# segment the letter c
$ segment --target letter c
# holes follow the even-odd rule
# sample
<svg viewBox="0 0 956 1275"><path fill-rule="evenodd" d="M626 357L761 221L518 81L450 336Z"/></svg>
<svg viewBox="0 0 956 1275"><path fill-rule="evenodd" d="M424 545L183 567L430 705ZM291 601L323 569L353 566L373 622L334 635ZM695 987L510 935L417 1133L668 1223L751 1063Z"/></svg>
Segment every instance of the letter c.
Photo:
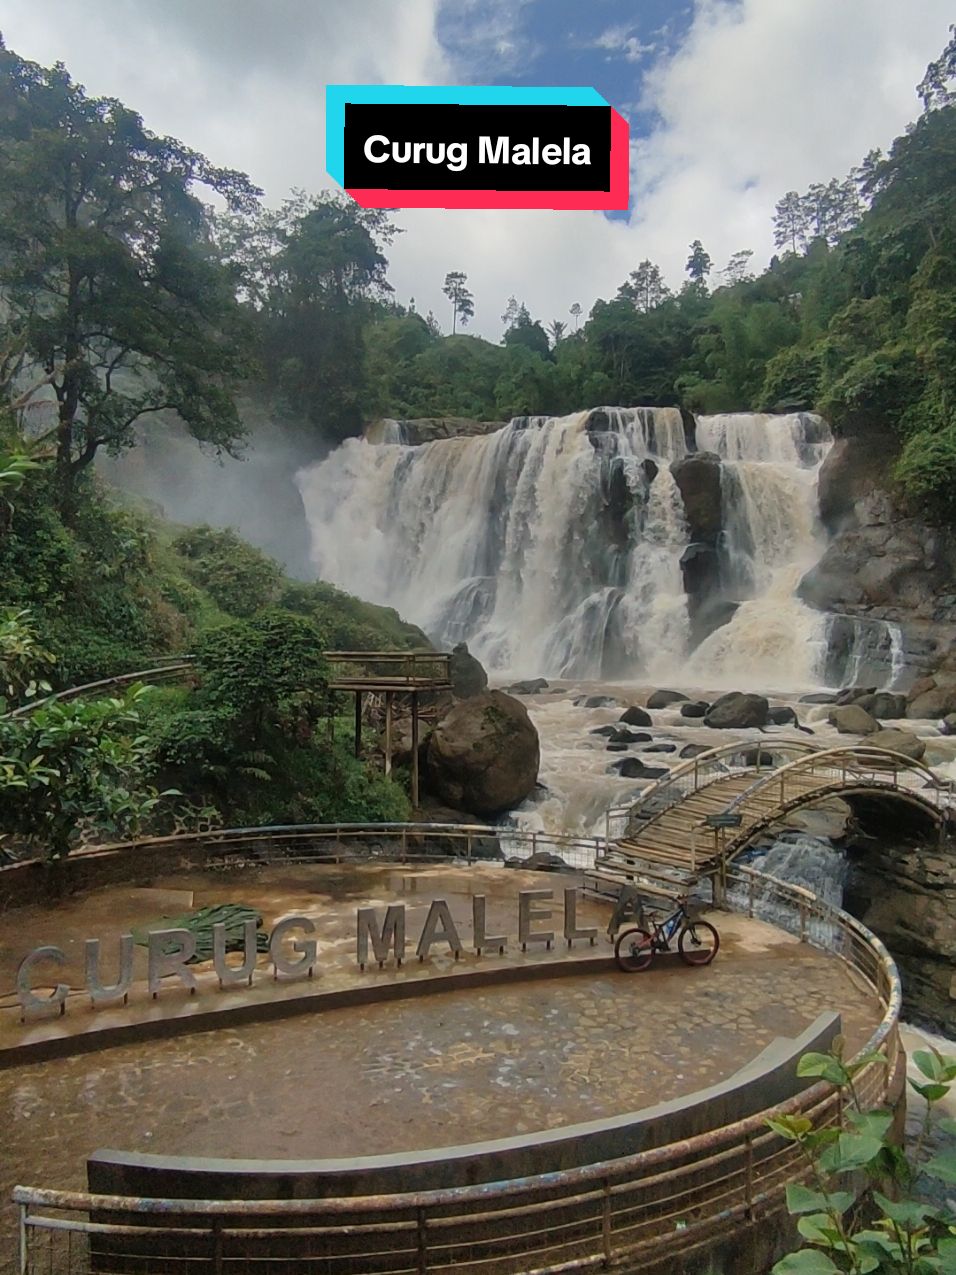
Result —
<svg viewBox="0 0 956 1275"><path fill-rule="evenodd" d="M27 1010L39 1011L55 1009L59 1014L63 1014L69 989L67 984L57 983L53 992L47 997L37 997L32 989L30 979L33 965L45 960L50 960L61 966L66 963L66 956L60 947L50 945L34 949L20 964L17 974L17 995L24 1014Z"/></svg>
<svg viewBox="0 0 956 1275"><path fill-rule="evenodd" d="M383 135L373 135L367 138L363 148L365 157L371 162L376 163L382 163L387 161L388 157L387 153L377 155L373 154L371 148L374 143L381 142L387 147L389 143L389 139Z"/></svg>

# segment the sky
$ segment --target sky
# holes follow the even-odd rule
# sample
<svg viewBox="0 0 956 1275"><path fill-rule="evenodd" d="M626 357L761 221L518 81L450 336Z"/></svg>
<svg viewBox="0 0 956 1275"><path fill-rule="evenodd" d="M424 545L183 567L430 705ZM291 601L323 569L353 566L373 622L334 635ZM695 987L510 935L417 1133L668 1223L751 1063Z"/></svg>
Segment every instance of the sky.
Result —
<svg viewBox="0 0 956 1275"><path fill-rule="evenodd" d="M276 204L294 188L315 191L332 186L324 161L324 86L329 83L592 85L631 121L631 207L628 214L523 210L408 210L395 215L402 232L388 252L396 298L451 325L441 285L448 270L465 270L476 302L471 331L497 341L507 300L513 294L540 320L566 319L575 301L587 312L597 298L610 296L645 257L659 264L672 287L680 286L691 240L700 238L718 270L736 250L753 249L753 265L763 267L773 252L771 213L784 192L845 175L871 148L888 146L920 109L913 87L947 42L952 0L479 0L83 0L0 0L0 29L9 48L46 66L61 60L91 94L116 96L141 113L150 129L177 137L221 165L245 170Z"/></svg>

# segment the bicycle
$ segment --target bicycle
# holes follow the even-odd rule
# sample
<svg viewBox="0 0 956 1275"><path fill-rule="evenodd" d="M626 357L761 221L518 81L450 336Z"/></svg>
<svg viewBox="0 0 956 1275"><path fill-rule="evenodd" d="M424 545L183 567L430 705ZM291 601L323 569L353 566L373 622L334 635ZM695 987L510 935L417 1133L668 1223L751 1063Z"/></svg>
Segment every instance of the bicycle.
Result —
<svg viewBox="0 0 956 1275"><path fill-rule="evenodd" d="M643 925L622 930L615 941L615 958L620 968L627 972L639 972L649 968L656 952L670 952L670 942L676 934L678 954L687 965L702 966L711 964L719 949L720 941L718 932L711 923L694 918L687 910L688 896L676 896L673 901L677 907L672 914L661 920L650 919L654 932L648 931Z"/></svg>

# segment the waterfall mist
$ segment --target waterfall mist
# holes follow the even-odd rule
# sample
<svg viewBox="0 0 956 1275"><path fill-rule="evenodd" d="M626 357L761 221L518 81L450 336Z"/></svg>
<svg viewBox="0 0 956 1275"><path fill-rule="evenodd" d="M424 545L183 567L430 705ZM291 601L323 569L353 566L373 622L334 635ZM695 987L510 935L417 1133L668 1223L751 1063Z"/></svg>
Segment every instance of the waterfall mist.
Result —
<svg viewBox="0 0 956 1275"><path fill-rule="evenodd" d="M281 563L291 575L304 579L314 578L307 518L294 474L315 458L315 448L305 443L306 432L277 422L266 409L246 404L241 415L248 434L240 460L203 451L174 416L155 417L142 432L136 447L116 457L97 456L97 472L111 484L159 506L164 516L174 522L228 527Z"/></svg>

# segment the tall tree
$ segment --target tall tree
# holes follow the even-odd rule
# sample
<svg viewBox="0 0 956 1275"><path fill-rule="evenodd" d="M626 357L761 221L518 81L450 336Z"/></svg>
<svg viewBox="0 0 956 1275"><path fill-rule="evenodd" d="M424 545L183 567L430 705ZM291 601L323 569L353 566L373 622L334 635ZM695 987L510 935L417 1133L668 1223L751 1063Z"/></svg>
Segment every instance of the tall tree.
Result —
<svg viewBox="0 0 956 1275"><path fill-rule="evenodd" d="M790 191L776 204L774 216L774 241L777 248L788 248L794 255L806 248L808 237L807 209L797 191Z"/></svg>
<svg viewBox="0 0 956 1275"><path fill-rule="evenodd" d="M803 200L806 211L806 222L813 237L822 239L831 246L835 245L841 236L857 224L861 210L855 179L851 176L843 181L834 178L826 184L817 183L811 186Z"/></svg>
<svg viewBox="0 0 956 1275"><path fill-rule="evenodd" d="M458 322L465 326L474 313L473 295L467 290L467 275L459 270L446 274L442 291L451 302L453 309L453 325L452 334L455 334Z"/></svg>
<svg viewBox="0 0 956 1275"><path fill-rule="evenodd" d="M631 302L639 312L647 313L658 306L671 294L664 282L660 267L646 259L641 262L636 270L631 272L625 282L618 290L618 298Z"/></svg>
<svg viewBox="0 0 956 1275"><path fill-rule="evenodd" d="M21 334L27 361L42 369L56 396L55 454L61 502L69 509L77 474L91 463L100 447L122 448L134 442L134 427L150 413L173 408L197 439L229 451L242 434L233 392L248 360L242 345L234 275L221 264L212 242L209 217L195 189L215 192L234 212L251 212L260 193L243 174L213 166L203 155L144 128L141 117L112 98L89 98L60 63L48 71L0 45L0 281L9 320Z"/></svg>
<svg viewBox="0 0 956 1275"><path fill-rule="evenodd" d="M916 89L926 112L956 104L956 23L949 28L951 37L939 59L929 64L923 79Z"/></svg>
<svg viewBox="0 0 956 1275"><path fill-rule="evenodd" d="M506 332L520 322L528 323L532 321L527 306L523 303L519 303L516 297L512 295L509 299L505 310L501 317L503 326Z"/></svg>
<svg viewBox="0 0 956 1275"><path fill-rule="evenodd" d="M574 319L575 323L575 331L577 331L582 309L581 304L575 301L570 308L569 312Z"/></svg>
<svg viewBox="0 0 956 1275"><path fill-rule="evenodd" d="M711 256L705 251L700 240L695 240L690 246L690 255L687 261L685 268L694 286L702 293L706 288L706 276L710 273L712 266Z"/></svg>
<svg viewBox="0 0 956 1275"><path fill-rule="evenodd" d="M383 247L392 241L395 230L384 211L364 209L345 196L306 197L298 194L254 221L224 228L223 241L231 235L231 257L243 263L243 285L257 312L263 366L268 382L297 417L305 417L325 443L360 433L369 404L366 368L366 332L371 321L391 293Z"/></svg>
<svg viewBox="0 0 956 1275"><path fill-rule="evenodd" d="M753 250L740 250L731 255L727 265L721 273L728 284L733 285L749 280L753 278L750 268L750 260L753 255Z"/></svg>

